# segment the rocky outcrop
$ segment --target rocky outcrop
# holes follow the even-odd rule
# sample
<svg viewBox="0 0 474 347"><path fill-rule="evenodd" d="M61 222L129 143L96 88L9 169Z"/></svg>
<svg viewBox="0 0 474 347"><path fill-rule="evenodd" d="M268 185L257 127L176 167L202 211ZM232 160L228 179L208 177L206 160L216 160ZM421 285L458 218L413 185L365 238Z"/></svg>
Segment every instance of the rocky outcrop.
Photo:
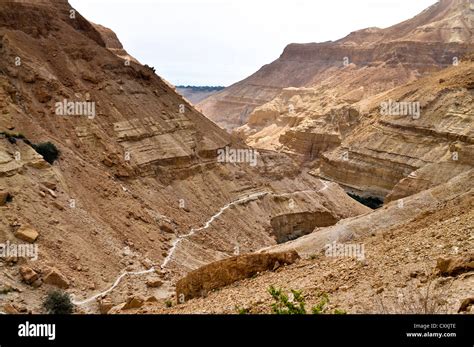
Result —
<svg viewBox="0 0 474 347"><path fill-rule="evenodd" d="M467 60L463 63L447 69L409 85L397 88L388 93L365 101L369 109L361 119L360 124L343 140L338 148L323 153L320 167L316 174L322 177L336 181L349 189L359 193L382 198L389 194L388 202L435 186L460 173L473 167L473 150L474 136L472 124L474 118L472 112L474 102L468 85L474 80L472 72L474 62ZM383 114L381 106L389 100L420 105L420 116Z"/></svg>
<svg viewBox="0 0 474 347"><path fill-rule="evenodd" d="M292 241L266 249L265 251L281 252L295 249L302 256L308 256L323 251L326 246L334 242L339 244L346 243L354 243L376 234L387 232L416 219L421 218L435 212L442 211L442 207L448 204L461 205L463 209L470 210L474 207L473 190L473 184L474 170L472 169L459 175L445 183L403 199L403 201L394 201L371 213L352 218L326 228L316 228L313 233Z"/></svg>
<svg viewBox="0 0 474 347"><path fill-rule="evenodd" d="M446 258L441 258L437 260L437 267L438 273L442 276L451 276L455 277L463 273L470 272L474 271L474 254L466 254L466 255L445 259Z"/></svg>
<svg viewBox="0 0 474 347"><path fill-rule="evenodd" d="M92 23L95 29L97 30L105 44L106 48L119 57L128 62L126 63L132 62L139 63L135 58L128 54L128 53L124 48L122 44L119 40L117 36L112 30L101 25Z"/></svg>
<svg viewBox="0 0 474 347"><path fill-rule="evenodd" d="M185 277L178 281L176 285L176 293L179 303L192 298L200 296L204 296L211 291L226 286L235 282L255 275L260 272L274 270L280 266L294 263L299 257L297 253L289 251L289 252L266 254L253 254L243 255L226 259L206 265L190 273Z"/></svg>
<svg viewBox="0 0 474 347"><path fill-rule="evenodd" d="M273 232L272 232L276 239L277 243L283 243L295 239L312 232L317 227L326 227L335 224L338 220L335 216L328 211L318 211L316 212L306 212L286 214L277 216L272 218L271 221Z"/></svg>

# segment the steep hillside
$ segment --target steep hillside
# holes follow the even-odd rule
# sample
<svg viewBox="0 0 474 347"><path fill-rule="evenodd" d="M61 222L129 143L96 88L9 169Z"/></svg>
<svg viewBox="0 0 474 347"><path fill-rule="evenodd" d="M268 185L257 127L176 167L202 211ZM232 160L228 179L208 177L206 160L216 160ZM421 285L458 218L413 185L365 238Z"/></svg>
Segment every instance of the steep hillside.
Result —
<svg viewBox="0 0 474 347"><path fill-rule="evenodd" d="M271 286L283 289L286 294L295 289L301 291L306 303L306 310L311 314L311 308L321 304L326 294L330 301L323 308L322 313L332 313L336 310L352 313L410 314L437 313L472 313L474 309L472 302L474 284L473 279L474 219L473 170L437 187L404 199L404 204L394 202L377 211L343 221L332 227L315 229L313 233L294 241L264 250L266 252L275 252L296 251L302 258L287 266L279 265L215 290L202 292L201 297L179 302L171 308L161 301L146 304L133 312L144 313L226 313L230 314L247 313L271 313L274 301L268 291ZM212 272L200 278L216 280ZM208 266L208 271L217 271Z"/></svg>
<svg viewBox="0 0 474 347"><path fill-rule="evenodd" d="M194 109L149 67L140 65L127 54L113 32L88 22L65 1L0 1L0 244L29 244L38 247L38 260L12 254L0 259L0 305L22 311L40 312L42 298L48 290L59 286L74 295L78 310L98 310L96 299L106 291L110 300L119 304L136 292L165 298L173 287L176 279L201 265L237 254L250 252L278 243L271 222L273 218L299 213L328 214L334 223L341 219L365 213L368 209L349 198L337 184L328 184L304 171L289 156L263 151L258 153L235 141L223 130ZM244 158L218 158L223 149L243 152ZM51 156L52 148L59 149L59 157Z"/></svg>

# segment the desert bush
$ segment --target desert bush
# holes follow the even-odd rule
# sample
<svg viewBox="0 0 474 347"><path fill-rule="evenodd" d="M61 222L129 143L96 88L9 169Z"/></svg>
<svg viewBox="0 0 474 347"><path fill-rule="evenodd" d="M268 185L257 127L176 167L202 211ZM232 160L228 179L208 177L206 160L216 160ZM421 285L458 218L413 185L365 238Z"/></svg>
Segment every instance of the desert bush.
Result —
<svg viewBox="0 0 474 347"><path fill-rule="evenodd" d="M435 289L433 287L433 278L429 277L425 288L413 288L409 286L402 291L396 301L389 299L385 301L380 295L377 299L379 306L379 311L384 314L448 314L448 303L446 299L448 293L453 282L449 284L447 289L442 290L441 288Z"/></svg>
<svg viewBox="0 0 474 347"><path fill-rule="evenodd" d="M71 301L69 294L64 292L58 291L53 291L48 293L43 303L44 308L48 314L72 314L74 310L74 307Z"/></svg>
<svg viewBox="0 0 474 347"><path fill-rule="evenodd" d="M305 300L302 291L292 290L291 291L293 297L291 300L281 289L277 289L273 286L270 286L268 291L274 300L275 301L272 305L272 310L274 314L307 314L305 306ZM346 314L345 310L336 309L332 312L330 312L327 306L329 302L329 297L326 293L322 293L321 298L317 305L312 308L312 314Z"/></svg>
<svg viewBox="0 0 474 347"><path fill-rule="evenodd" d="M293 300L290 300L287 294L283 293L281 289L277 289L273 286L270 286L268 291L274 300L275 301L272 305L272 309L273 313L278 314L306 314L305 301L301 291L291 290L293 296Z"/></svg>

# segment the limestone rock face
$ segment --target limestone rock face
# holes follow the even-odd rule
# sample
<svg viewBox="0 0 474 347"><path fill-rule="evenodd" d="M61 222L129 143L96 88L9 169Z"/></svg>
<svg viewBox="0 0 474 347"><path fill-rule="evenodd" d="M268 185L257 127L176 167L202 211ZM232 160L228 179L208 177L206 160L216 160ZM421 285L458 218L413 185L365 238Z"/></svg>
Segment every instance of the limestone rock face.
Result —
<svg viewBox="0 0 474 347"><path fill-rule="evenodd" d="M474 121L473 113L474 99L468 86L474 79L473 71L474 63L468 59L465 62L434 74L406 86L396 88L382 96L373 97L365 101L368 109L360 119L360 124L342 141L340 147L322 154L318 176L329 178L356 192L365 192L370 195L383 198L390 193L389 201L415 193L444 182L460 173L473 167ZM420 116L383 114L381 106L389 100L396 100L420 105ZM443 84L438 83L440 79L446 80ZM410 94L409 98L403 97Z"/></svg>
<svg viewBox="0 0 474 347"><path fill-rule="evenodd" d="M338 221L336 217L332 215L329 211L316 211L314 212L307 212L293 213L276 216L271 219L271 223L274 235L278 243L283 243L310 233L317 227L323 227L333 225Z"/></svg>
<svg viewBox="0 0 474 347"><path fill-rule="evenodd" d="M297 253L289 251L289 252L276 253L268 254L264 253L260 254L251 254L238 256L212 263L190 273L185 277L178 281L176 285L176 291L178 302L199 296L203 296L211 290L221 288L234 282L240 280L250 277L260 272L265 271L274 270L276 262L281 265L294 263L299 257Z"/></svg>

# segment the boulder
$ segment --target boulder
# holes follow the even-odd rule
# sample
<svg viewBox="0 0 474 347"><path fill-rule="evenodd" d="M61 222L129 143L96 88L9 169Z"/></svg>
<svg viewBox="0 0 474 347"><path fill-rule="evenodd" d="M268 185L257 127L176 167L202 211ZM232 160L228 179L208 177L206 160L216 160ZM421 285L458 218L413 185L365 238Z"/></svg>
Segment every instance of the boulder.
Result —
<svg viewBox="0 0 474 347"><path fill-rule="evenodd" d="M130 309L134 309L142 307L144 303L144 299L140 297L136 297L134 296L128 298L125 304L122 308L124 310Z"/></svg>
<svg viewBox="0 0 474 347"><path fill-rule="evenodd" d="M30 243L34 243L38 237L40 235L39 234L35 229L30 226L22 226L14 233L15 237L23 241Z"/></svg>
<svg viewBox="0 0 474 347"><path fill-rule="evenodd" d="M111 300L107 298L105 298L100 300L99 301L99 312L102 314L107 314L112 308L114 306Z"/></svg>
<svg viewBox="0 0 474 347"><path fill-rule="evenodd" d="M39 279L39 275L34 270L27 266L21 266L19 270L21 276L23 281L26 283L31 285L32 284Z"/></svg>
<svg viewBox="0 0 474 347"><path fill-rule="evenodd" d="M52 268L47 274L44 278L44 283L52 285L58 287L62 289L67 289L69 286L69 282L67 278L58 270L56 268Z"/></svg>
<svg viewBox="0 0 474 347"><path fill-rule="evenodd" d="M473 254L469 254L451 258L439 258L437 261L437 266L438 274L442 276L456 276L462 273L468 272L474 270L474 252Z"/></svg>
<svg viewBox="0 0 474 347"><path fill-rule="evenodd" d="M148 287L153 288L157 288L163 285L163 282L158 278L153 278L151 277L147 279L146 284Z"/></svg>
<svg viewBox="0 0 474 347"><path fill-rule="evenodd" d="M176 297L188 300L192 298L206 295L207 292L224 287L242 279L249 278L261 272L267 271L271 271L280 266L294 263L300 257L296 251L287 251L289 252L245 254L211 263L191 272L185 277L179 280L176 285Z"/></svg>

